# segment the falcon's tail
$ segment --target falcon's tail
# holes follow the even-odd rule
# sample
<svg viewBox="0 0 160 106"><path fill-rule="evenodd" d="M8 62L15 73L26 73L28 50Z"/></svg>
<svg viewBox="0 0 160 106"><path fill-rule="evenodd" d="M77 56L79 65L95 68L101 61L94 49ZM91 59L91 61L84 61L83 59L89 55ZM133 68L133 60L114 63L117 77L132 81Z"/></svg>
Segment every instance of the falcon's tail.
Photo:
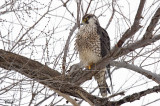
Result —
<svg viewBox="0 0 160 106"><path fill-rule="evenodd" d="M111 91L113 91L113 87L111 75L110 68L110 64L109 64L106 66L107 70L107 74L110 80Z"/></svg>
<svg viewBox="0 0 160 106"><path fill-rule="evenodd" d="M107 95L107 90L110 94L110 91L106 81L106 75L105 77L106 73L106 69L104 69L100 71L95 75L96 82L97 81L100 92L103 97L106 97Z"/></svg>

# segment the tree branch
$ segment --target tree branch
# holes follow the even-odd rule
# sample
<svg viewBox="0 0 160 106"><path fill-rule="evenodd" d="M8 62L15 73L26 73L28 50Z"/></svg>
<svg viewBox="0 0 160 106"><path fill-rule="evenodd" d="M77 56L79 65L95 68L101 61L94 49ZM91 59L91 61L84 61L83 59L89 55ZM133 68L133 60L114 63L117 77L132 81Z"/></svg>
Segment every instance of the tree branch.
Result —
<svg viewBox="0 0 160 106"><path fill-rule="evenodd" d="M38 62L22 56L15 54L11 52L5 51L1 49L0 50L0 67L5 69L8 70L14 70L28 77L28 75L32 74L30 75L33 75L28 78L33 78L37 77L37 79L38 79L46 78L48 76L52 77L50 78L56 77L62 74L60 74L60 73L50 68L49 67ZM42 77L41 75L43 74L46 75ZM41 77L42 78L39 78L40 75ZM39 76L37 75L39 74Z"/></svg>
<svg viewBox="0 0 160 106"><path fill-rule="evenodd" d="M154 29L156 26L160 18L160 8L158 8L153 17L152 18L152 19L148 27L147 28L147 29L143 37L143 39L152 38L152 35L154 34L152 34L154 30Z"/></svg>
<svg viewBox="0 0 160 106"><path fill-rule="evenodd" d="M18 44L23 38L27 33L28 35L28 32L32 30L44 17L48 14L50 6L52 2L52 0L51 0L47 9L47 10L36 22L30 27L28 29L18 40L9 51L12 51Z"/></svg>
<svg viewBox="0 0 160 106"><path fill-rule="evenodd" d="M87 7L85 14L87 14L88 11L91 4L92 0L90 0L90 1Z"/></svg>
<svg viewBox="0 0 160 106"><path fill-rule="evenodd" d="M141 74L145 76L150 79L151 79L159 84L160 84L160 76L156 74L151 72L152 71L148 71L137 66L129 64L126 62L121 62L113 61L110 63L113 67L114 66L122 68L126 68Z"/></svg>
<svg viewBox="0 0 160 106"><path fill-rule="evenodd" d="M105 28L106 31L112 21L115 13L115 0L112 0L112 14L110 18L108 23L107 24Z"/></svg>
<svg viewBox="0 0 160 106"><path fill-rule="evenodd" d="M147 0L140 0L140 3L138 8L137 13L135 17L135 19L133 25L130 27L132 28L130 28L126 31L118 42L117 45L119 47L121 47L125 41L136 33L141 27L139 24L141 23L139 23L140 21L141 17L142 18L141 14L142 16L142 11L144 7L144 5L146 1Z"/></svg>
<svg viewBox="0 0 160 106"><path fill-rule="evenodd" d="M77 92L78 91L87 98L91 101L98 99L100 98L93 96L84 90L80 87L74 84L69 82L66 80L64 80L64 76L57 71L50 68L49 67L38 62L27 58L13 53L11 52L5 51L0 49L0 67L5 69L8 70L13 70L22 74L23 75L36 81L54 90L57 90L63 93L76 97L83 99Z"/></svg>
<svg viewBox="0 0 160 106"><path fill-rule="evenodd" d="M70 32L67 40L64 48L64 53L62 63L62 74L65 75L66 69L66 59L68 52L70 42L71 36L72 38L73 33L76 29L77 28L77 24L75 24L71 30Z"/></svg>
<svg viewBox="0 0 160 106"><path fill-rule="evenodd" d="M60 91L54 89L55 92L59 94L59 95L63 97L67 100L73 105L75 106L79 106L81 105L77 104L75 100L70 97L70 96L60 92Z"/></svg>
<svg viewBox="0 0 160 106"><path fill-rule="evenodd" d="M78 94L86 101L92 106L94 106L94 105L89 99L84 96L81 92L77 91Z"/></svg>
<svg viewBox="0 0 160 106"><path fill-rule="evenodd" d="M150 89L145 90L137 93L135 93L131 95L127 96L120 100L112 104L114 105L111 106L120 106L120 105L128 102L132 102L136 100L139 100L141 97L151 93L158 92L160 92L160 85L158 86L156 86Z"/></svg>

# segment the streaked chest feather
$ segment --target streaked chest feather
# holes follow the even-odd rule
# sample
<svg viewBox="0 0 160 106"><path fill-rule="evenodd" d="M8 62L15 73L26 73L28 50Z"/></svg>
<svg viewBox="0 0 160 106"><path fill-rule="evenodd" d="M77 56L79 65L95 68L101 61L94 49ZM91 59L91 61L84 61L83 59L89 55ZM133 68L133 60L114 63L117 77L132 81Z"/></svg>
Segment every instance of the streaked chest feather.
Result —
<svg viewBox="0 0 160 106"><path fill-rule="evenodd" d="M93 51L95 51L95 49L98 50L95 48L100 48L100 37L97 33L97 28L93 26L87 25L82 27L81 27L79 32L77 34L75 45L77 50L80 51L84 49L89 49Z"/></svg>
<svg viewBox="0 0 160 106"><path fill-rule="evenodd" d="M101 58L101 52L100 37L97 33L97 31L96 27L92 26L88 26L90 25L83 27L85 26L83 26L78 33L76 39L75 45L77 50L78 50L80 59L83 64L86 65L93 63L94 63L98 62Z"/></svg>

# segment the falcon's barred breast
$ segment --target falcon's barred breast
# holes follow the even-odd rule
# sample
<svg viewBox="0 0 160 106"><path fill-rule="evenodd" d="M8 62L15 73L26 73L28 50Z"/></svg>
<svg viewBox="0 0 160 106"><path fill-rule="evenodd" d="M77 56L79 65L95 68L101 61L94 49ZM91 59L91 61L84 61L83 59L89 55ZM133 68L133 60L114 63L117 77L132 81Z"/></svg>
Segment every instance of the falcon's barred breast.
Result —
<svg viewBox="0 0 160 106"><path fill-rule="evenodd" d="M77 34L77 35L75 43L75 47L78 52L79 52L79 56L81 64L85 67L91 66L92 64L96 63L100 60L106 55L109 53L110 49L110 40L108 34L100 25L98 20L96 16L92 14L87 14L82 17L83 26L81 26ZM107 96L107 91L110 92L108 86L106 82L106 67L105 69L99 70L99 71L95 76L95 80L96 78L102 97ZM107 65L107 68L109 72L110 70L110 65Z"/></svg>

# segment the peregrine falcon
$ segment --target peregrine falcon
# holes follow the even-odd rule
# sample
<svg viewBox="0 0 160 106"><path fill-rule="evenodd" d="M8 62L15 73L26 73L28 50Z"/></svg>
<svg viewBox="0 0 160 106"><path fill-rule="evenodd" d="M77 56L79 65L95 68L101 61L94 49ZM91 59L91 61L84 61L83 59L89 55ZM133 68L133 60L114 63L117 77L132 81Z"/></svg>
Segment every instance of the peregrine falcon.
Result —
<svg viewBox="0 0 160 106"><path fill-rule="evenodd" d="M98 20L96 16L92 14L87 14L83 16L82 20L83 26L81 26L77 34L75 43L75 47L79 54L80 62L83 66L89 68L87 69L91 69L91 65L95 64L96 63L100 60L107 54L109 53L110 49L110 39L107 32L101 27ZM102 96L105 97L107 96L107 90L110 94L110 91L106 82L106 68L109 73L110 71L110 65L108 64L105 69L99 70L99 71L94 77L98 84L99 89Z"/></svg>

